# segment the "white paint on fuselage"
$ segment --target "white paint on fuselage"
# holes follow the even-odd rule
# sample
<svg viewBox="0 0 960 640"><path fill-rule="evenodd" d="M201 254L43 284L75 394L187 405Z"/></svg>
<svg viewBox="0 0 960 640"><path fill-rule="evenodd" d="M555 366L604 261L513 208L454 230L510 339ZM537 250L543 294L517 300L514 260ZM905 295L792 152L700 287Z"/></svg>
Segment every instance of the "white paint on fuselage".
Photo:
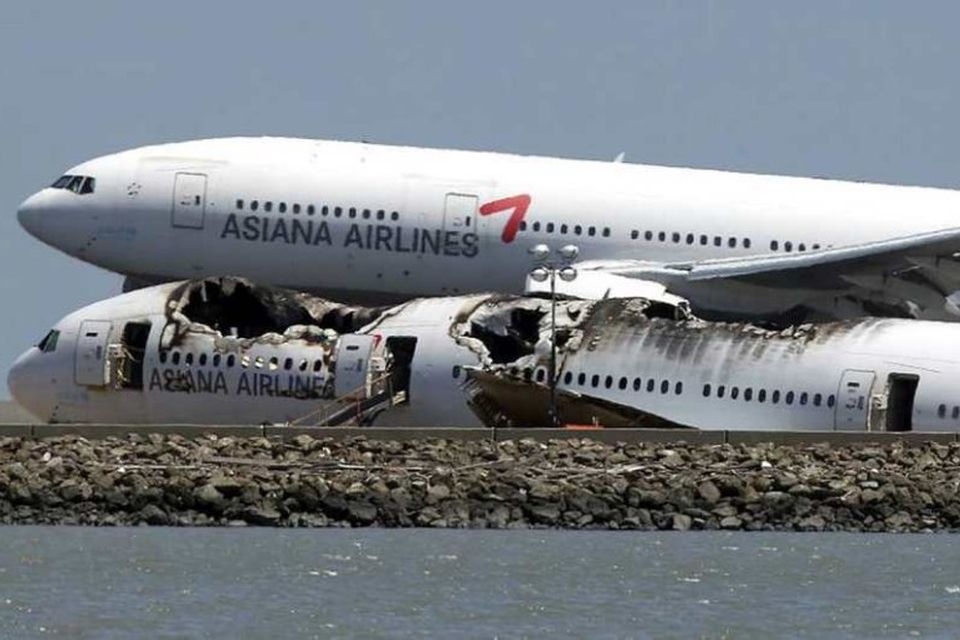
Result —
<svg viewBox="0 0 960 640"><path fill-rule="evenodd" d="M85 196L46 188L23 204L20 221L37 237L79 258L120 273L167 278L181 278L230 273L257 281L302 289L402 296L449 294L485 290L520 292L530 265L528 249L538 243L579 245L581 260L625 258L661 262L770 253L773 241L781 253L788 242L793 250L868 242L956 226L960 195L950 190L489 153L276 138L231 138L150 146L100 158L73 167L68 173L96 176L97 192ZM501 237L511 211L471 217L469 230L443 221L446 194L475 195L479 204L526 193L531 198L524 229L508 244ZM176 173L207 175L203 229L174 228L171 213ZM416 229L457 234L448 251L405 251ZM476 233L476 255L465 255L464 233ZM377 226L386 228L392 242L376 242ZM355 224L363 241L347 243ZM294 224L301 225L293 242Z"/></svg>

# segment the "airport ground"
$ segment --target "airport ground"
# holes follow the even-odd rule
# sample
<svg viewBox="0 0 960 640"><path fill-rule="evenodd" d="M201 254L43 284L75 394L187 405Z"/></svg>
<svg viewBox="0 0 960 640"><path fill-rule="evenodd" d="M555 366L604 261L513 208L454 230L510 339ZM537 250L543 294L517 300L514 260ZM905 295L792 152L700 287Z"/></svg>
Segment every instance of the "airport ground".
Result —
<svg viewBox="0 0 960 640"><path fill-rule="evenodd" d="M0 426L0 522L11 524L338 527L350 526L676 530L837 531L960 531L960 445L955 434L814 434L626 430L574 431L533 430L505 431L434 429L285 429L281 427L166 427L82 426L11 424Z"/></svg>

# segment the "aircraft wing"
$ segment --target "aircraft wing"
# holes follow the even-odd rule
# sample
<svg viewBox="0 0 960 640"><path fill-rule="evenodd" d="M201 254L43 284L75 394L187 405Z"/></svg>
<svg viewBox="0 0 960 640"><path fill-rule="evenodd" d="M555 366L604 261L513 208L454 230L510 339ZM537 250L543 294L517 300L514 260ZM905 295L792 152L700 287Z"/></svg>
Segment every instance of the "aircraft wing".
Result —
<svg viewBox="0 0 960 640"><path fill-rule="evenodd" d="M960 250L960 227L867 243L799 253L758 255L734 258L664 263L624 260L586 261L576 265L581 272L603 272L615 284L623 278L657 282L672 293L687 298L695 308L727 314L744 310L747 316L755 309L761 314L814 304L816 298L843 298L848 303L853 300L866 307L860 315L877 314L868 304L891 305L901 308L903 315L941 319L955 319L956 307L945 298L960 288L960 263L955 258Z"/></svg>

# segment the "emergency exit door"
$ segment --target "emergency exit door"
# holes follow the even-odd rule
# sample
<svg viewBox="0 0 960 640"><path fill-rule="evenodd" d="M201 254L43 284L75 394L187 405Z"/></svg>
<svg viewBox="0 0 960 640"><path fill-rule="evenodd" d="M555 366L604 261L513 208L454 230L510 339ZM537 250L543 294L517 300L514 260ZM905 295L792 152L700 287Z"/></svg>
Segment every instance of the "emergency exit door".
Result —
<svg viewBox="0 0 960 640"><path fill-rule="evenodd" d="M458 231L462 233L472 232L475 228L476 222L476 214L478 206L478 197L474 195L458 193L447 193L445 199L443 231Z"/></svg>
<svg viewBox="0 0 960 640"><path fill-rule="evenodd" d="M368 371L370 359L375 340L374 336L346 334L340 337L338 342L337 357L334 384L335 397L353 396L366 397L368 390Z"/></svg>
<svg viewBox="0 0 960 640"><path fill-rule="evenodd" d="M175 180L172 214L172 225L179 228L202 229L204 225L204 221L206 201L206 176L202 174L186 173L176 173Z"/></svg>
<svg viewBox="0 0 960 640"><path fill-rule="evenodd" d="M866 430L869 412L870 393L874 382L875 375L872 371L852 370L844 370L838 390L835 414L835 430Z"/></svg>
<svg viewBox="0 0 960 640"><path fill-rule="evenodd" d="M75 378L77 384L88 386L104 386L109 383L109 370L107 364L107 343L111 325L109 321L88 320L82 322L77 342L75 361Z"/></svg>

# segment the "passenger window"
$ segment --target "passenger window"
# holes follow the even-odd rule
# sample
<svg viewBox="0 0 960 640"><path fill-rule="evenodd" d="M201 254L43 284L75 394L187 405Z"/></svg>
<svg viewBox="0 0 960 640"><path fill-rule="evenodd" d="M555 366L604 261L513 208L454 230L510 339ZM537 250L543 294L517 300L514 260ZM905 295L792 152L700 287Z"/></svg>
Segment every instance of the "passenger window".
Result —
<svg viewBox="0 0 960 640"><path fill-rule="evenodd" d="M588 229L588 236L592 237L596 235L596 228L592 226L591 225Z"/></svg>
<svg viewBox="0 0 960 640"><path fill-rule="evenodd" d="M168 356L167 352L162 350L159 354L159 361L161 364L165 364L167 362Z"/></svg>
<svg viewBox="0 0 960 640"><path fill-rule="evenodd" d="M292 212L295 214L300 214L301 212L301 205L296 203L292 205Z"/></svg>
<svg viewBox="0 0 960 640"><path fill-rule="evenodd" d="M563 223L560 227L560 233L563 234L567 234L568 232L568 225Z"/></svg>
<svg viewBox="0 0 960 640"><path fill-rule="evenodd" d="M396 221L399 219L399 213L395 211L391 213L391 220Z"/></svg>
<svg viewBox="0 0 960 640"><path fill-rule="evenodd" d="M676 395L681 395L683 390L683 384L680 380L675 384L674 391Z"/></svg>
<svg viewBox="0 0 960 640"><path fill-rule="evenodd" d="M639 236L639 232L636 230L632 230L630 235L631 239L636 240Z"/></svg>
<svg viewBox="0 0 960 640"><path fill-rule="evenodd" d="M731 388L730 398L735 400L737 399L739 395L739 391L738 387L735 386Z"/></svg>
<svg viewBox="0 0 960 640"><path fill-rule="evenodd" d="M719 236L715 236L713 242L714 246L718 247L722 246L722 238Z"/></svg>
<svg viewBox="0 0 960 640"><path fill-rule="evenodd" d="M199 366L204 367L206 366L208 359L207 354L202 352L199 356L198 363Z"/></svg>
<svg viewBox="0 0 960 640"><path fill-rule="evenodd" d="M674 243L679 243L680 241L680 235L678 232L674 232L671 234L671 238L673 242Z"/></svg>
<svg viewBox="0 0 960 640"><path fill-rule="evenodd" d="M774 404L778 404L780 400L780 391L778 390L773 390L771 398L771 402Z"/></svg>
<svg viewBox="0 0 960 640"><path fill-rule="evenodd" d="M314 372L318 372L321 370L322 366L322 361L320 360L315 360L313 364L313 370Z"/></svg>
<svg viewBox="0 0 960 640"><path fill-rule="evenodd" d="M350 207L348 211L348 214L351 219L356 218L357 212L356 208L354 207Z"/></svg>
<svg viewBox="0 0 960 640"><path fill-rule="evenodd" d="M748 402L752 400L752 397L753 393L752 388L746 388L743 395L744 397L744 401Z"/></svg>
<svg viewBox="0 0 960 640"><path fill-rule="evenodd" d="M733 248L735 248L737 244L736 238L729 238L728 241L728 247Z"/></svg>
<svg viewBox="0 0 960 640"><path fill-rule="evenodd" d="M546 375L546 373L544 369L540 368L538 368L536 372L536 381L539 382L544 382Z"/></svg>
<svg viewBox="0 0 960 640"><path fill-rule="evenodd" d="M655 388L655 381L652 379L648 379L646 387L647 392L653 392Z"/></svg>
<svg viewBox="0 0 960 640"><path fill-rule="evenodd" d="M315 215L316 210L314 205L311 204L307 206L307 212L308 216L312 216ZM323 214L326 215L326 213Z"/></svg>
<svg viewBox="0 0 960 640"><path fill-rule="evenodd" d="M458 379L460 375L461 367L460 365L453 365L452 370L452 378L457 379Z"/></svg>
<svg viewBox="0 0 960 640"><path fill-rule="evenodd" d="M226 363L227 368L231 368L235 366L235 364L236 360L234 355L230 354L227 358Z"/></svg>
<svg viewBox="0 0 960 640"><path fill-rule="evenodd" d="M742 246L748 250L751 246L751 240L748 238L744 238L742 241Z"/></svg>
<svg viewBox="0 0 960 640"><path fill-rule="evenodd" d="M599 379L599 375L595 374L591 377L591 386L595 388L598 387L600 378Z"/></svg>
<svg viewBox="0 0 960 640"><path fill-rule="evenodd" d="M711 385L709 384L704 384L702 393L703 397L710 397L711 393Z"/></svg>
<svg viewBox="0 0 960 640"><path fill-rule="evenodd" d="M307 359L301 359L298 366L298 370L301 372L305 372L307 369L309 365L309 363Z"/></svg>
<svg viewBox="0 0 960 640"><path fill-rule="evenodd" d="M642 383L641 379L638 377L639 378L634 378L633 383L633 390L636 391L640 391Z"/></svg>
<svg viewBox="0 0 960 640"><path fill-rule="evenodd" d="M959 416L960 418L960 407L956 406L954 406L952 410L951 416L954 420L958 419Z"/></svg>
<svg viewBox="0 0 960 640"><path fill-rule="evenodd" d="M775 240L770 241L770 249L773 251L777 251L779 247L779 243Z"/></svg>
<svg viewBox="0 0 960 640"><path fill-rule="evenodd" d="M661 394L666 394L669 390L669 381L665 380L661 382L660 390Z"/></svg>
<svg viewBox="0 0 960 640"><path fill-rule="evenodd" d="M662 231L658 233L658 240L662 242L666 241L666 233Z"/></svg>
<svg viewBox="0 0 960 640"><path fill-rule="evenodd" d="M192 366L194 359L193 353L188 353L185 355L184 362L185 366Z"/></svg>
<svg viewBox="0 0 960 640"><path fill-rule="evenodd" d="M554 223L551 222L546 224L546 232L549 233L553 233L554 231Z"/></svg>
<svg viewBox="0 0 960 640"><path fill-rule="evenodd" d="M377 220L381 220L381 221L385 219L385 211L383 210L378 210L376 216L377 214Z"/></svg>
<svg viewBox="0 0 960 640"><path fill-rule="evenodd" d="M800 243L798 246L798 251L803 252L807 251L806 250L806 247L804 243Z"/></svg>
<svg viewBox="0 0 960 640"><path fill-rule="evenodd" d="M717 388L717 392L716 394L718 398L723 398L725 394L725 386L720 384Z"/></svg>
<svg viewBox="0 0 960 640"><path fill-rule="evenodd" d="M372 212L368 209L364 209L362 213L363 220L364 219L369 219Z"/></svg>
<svg viewBox="0 0 960 640"><path fill-rule="evenodd" d="M628 383L628 379L625 377L621 377L618 385L620 390L625 390L627 387Z"/></svg>
<svg viewBox="0 0 960 640"><path fill-rule="evenodd" d="M605 388L609 389L611 388L613 383L613 378L609 375L605 377Z"/></svg>
<svg viewBox="0 0 960 640"><path fill-rule="evenodd" d="M586 381L586 374L582 372L578 374L577 380L577 384L581 386L585 385Z"/></svg>
<svg viewBox="0 0 960 640"><path fill-rule="evenodd" d="M253 200L250 204L250 209L253 211L257 211L259 207L259 203L257 200Z"/></svg>
<svg viewBox="0 0 960 640"><path fill-rule="evenodd" d="M787 252L791 252L793 248L792 243L788 241L784 243L784 250Z"/></svg>
<svg viewBox="0 0 960 640"><path fill-rule="evenodd" d="M792 405L794 400L794 392L789 390L786 394L785 399L785 403L788 405Z"/></svg>
<svg viewBox="0 0 960 640"><path fill-rule="evenodd" d="M569 371L565 372L563 379L564 383L564 384L569 385L571 384L573 379L573 374Z"/></svg>
<svg viewBox="0 0 960 640"><path fill-rule="evenodd" d="M813 398L813 402L814 406L821 406L822 400L822 396L820 393L816 393Z"/></svg>
<svg viewBox="0 0 960 640"><path fill-rule="evenodd" d="M649 231L645 231L644 236L647 241L651 241L653 239L653 235L652 231L647 230Z"/></svg>
<svg viewBox="0 0 960 640"><path fill-rule="evenodd" d="M812 245L811 249L814 250L818 250L820 249L820 245L815 243L815 244Z"/></svg>
<svg viewBox="0 0 960 640"><path fill-rule="evenodd" d="M241 210L243 209L244 205L244 201L241 199L237 199L236 202L236 209Z"/></svg>
<svg viewBox="0 0 960 640"><path fill-rule="evenodd" d="M602 232L602 236L605 237L609 237L610 235L610 230L608 227L604 227Z"/></svg>
<svg viewBox="0 0 960 640"><path fill-rule="evenodd" d="M271 212L272 210L272 201L268 201L264 203L264 211L267 212Z"/></svg>
<svg viewBox="0 0 960 640"><path fill-rule="evenodd" d="M695 237L694 234L688 233L686 237L686 244L690 245L694 244Z"/></svg>
<svg viewBox="0 0 960 640"><path fill-rule="evenodd" d="M766 397L767 393L765 389L760 389L758 392L758 396L757 398L758 402L762 403L766 401Z"/></svg>
<svg viewBox="0 0 960 640"><path fill-rule="evenodd" d="M212 360L212 366L216 368L220 367L221 363L221 355L219 354L214 354Z"/></svg>
<svg viewBox="0 0 960 640"><path fill-rule="evenodd" d="M527 224L525 220L520 222L519 229L521 231L525 231L527 227Z"/></svg>
<svg viewBox="0 0 960 640"><path fill-rule="evenodd" d="M174 365L179 365L180 361L180 353L177 351L173 351L171 357L171 363Z"/></svg>
<svg viewBox="0 0 960 640"><path fill-rule="evenodd" d="M285 213L287 209L286 203L283 202L279 203L278 208L279 213Z"/></svg>
<svg viewBox="0 0 960 640"><path fill-rule="evenodd" d="M701 234L699 240L699 244L702 246L706 246L708 243L708 236L706 235Z"/></svg>
<svg viewBox="0 0 960 640"><path fill-rule="evenodd" d="M800 396L800 404L802 405L806 405L808 400L808 396L807 392L802 392Z"/></svg>
<svg viewBox="0 0 960 640"><path fill-rule="evenodd" d="M541 226L539 221L532 223L532 229L535 233L540 231L540 226Z"/></svg>
<svg viewBox="0 0 960 640"><path fill-rule="evenodd" d="M940 404L937 410L937 414L939 418L944 418L946 414L946 405L944 404Z"/></svg>
<svg viewBox="0 0 960 640"><path fill-rule="evenodd" d="M293 367L293 359L288 357L284 361L284 370L290 371Z"/></svg>
<svg viewBox="0 0 960 640"><path fill-rule="evenodd" d="M240 359L240 364L241 368L249 368L251 363L251 359L249 355L243 354Z"/></svg>
<svg viewBox="0 0 960 640"><path fill-rule="evenodd" d="M334 214L334 217L338 217L337 218L341 217L342 213L342 208L338 206L335 206L333 210Z"/></svg>
<svg viewBox="0 0 960 640"><path fill-rule="evenodd" d="M575 235L581 235L582 233L582 226L580 225L575 225L574 230Z"/></svg>

